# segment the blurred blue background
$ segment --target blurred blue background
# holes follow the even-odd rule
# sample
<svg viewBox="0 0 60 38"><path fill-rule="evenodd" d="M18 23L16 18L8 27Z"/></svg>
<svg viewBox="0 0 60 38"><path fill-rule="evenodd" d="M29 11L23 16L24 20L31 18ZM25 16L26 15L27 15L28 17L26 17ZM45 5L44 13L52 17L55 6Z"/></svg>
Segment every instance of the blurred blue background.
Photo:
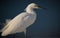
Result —
<svg viewBox="0 0 60 38"><path fill-rule="evenodd" d="M60 37L60 26L58 25L60 25L59 21L60 23L59 18L60 20L59 15L60 17L59 12L59 8L58 10L59 6L59 1L57 0L0 0L0 29L4 28L3 27L3 24L1 23L5 23L5 20L8 19L12 19L17 15L22 12L24 12L24 10L28 4L32 3L36 3L41 6L47 9L48 10L39 9L41 10L36 10L37 14L37 19L35 23L33 24L31 25L33 26L28 27L27 30L27 38L35 38L48 37ZM0 36L0 38L24 38L24 36L25 38L24 33L17 33L19 34L15 34L9 35L5 37Z"/></svg>

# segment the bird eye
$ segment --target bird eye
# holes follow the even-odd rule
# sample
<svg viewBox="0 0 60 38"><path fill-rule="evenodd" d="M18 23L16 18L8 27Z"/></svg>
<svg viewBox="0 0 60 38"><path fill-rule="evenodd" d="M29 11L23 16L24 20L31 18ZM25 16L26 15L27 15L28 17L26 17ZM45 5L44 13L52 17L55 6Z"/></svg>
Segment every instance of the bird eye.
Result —
<svg viewBox="0 0 60 38"><path fill-rule="evenodd" d="M35 5L35 7L38 7L38 5Z"/></svg>

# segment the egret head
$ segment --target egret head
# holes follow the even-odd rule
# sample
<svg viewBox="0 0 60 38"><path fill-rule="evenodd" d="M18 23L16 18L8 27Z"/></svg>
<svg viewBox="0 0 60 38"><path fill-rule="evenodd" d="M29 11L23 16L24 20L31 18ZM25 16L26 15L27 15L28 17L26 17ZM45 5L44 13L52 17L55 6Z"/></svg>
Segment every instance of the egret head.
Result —
<svg viewBox="0 0 60 38"><path fill-rule="evenodd" d="M30 4L26 7L34 9L39 9L41 7L37 5L38 4L32 3Z"/></svg>
<svg viewBox="0 0 60 38"><path fill-rule="evenodd" d="M32 3L29 5L31 8L37 9L41 7L37 5L38 4Z"/></svg>
<svg viewBox="0 0 60 38"><path fill-rule="evenodd" d="M32 3L30 4L26 7L25 11L30 12L32 12L33 9L46 9L34 3Z"/></svg>
<svg viewBox="0 0 60 38"><path fill-rule="evenodd" d="M34 3L32 3L28 5L26 9L46 9Z"/></svg>

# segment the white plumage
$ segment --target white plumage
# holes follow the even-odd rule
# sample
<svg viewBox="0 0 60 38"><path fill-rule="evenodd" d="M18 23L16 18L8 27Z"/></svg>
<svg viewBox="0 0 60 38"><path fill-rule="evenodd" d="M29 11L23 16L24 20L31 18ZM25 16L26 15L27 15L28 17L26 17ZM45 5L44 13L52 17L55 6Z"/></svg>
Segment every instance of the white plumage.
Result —
<svg viewBox="0 0 60 38"><path fill-rule="evenodd" d="M25 31L27 27L28 27L35 22L36 18L36 14L34 10L32 9L35 9L40 8L36 5L38 4L32 3L30 4L29 4L25 10L26 10L26 12L22 12L22 13L18 15L9 22L8 23L1 31L2 31L2 35L1 33L2 36L6 36L10 34L17 33Z"/></svg>

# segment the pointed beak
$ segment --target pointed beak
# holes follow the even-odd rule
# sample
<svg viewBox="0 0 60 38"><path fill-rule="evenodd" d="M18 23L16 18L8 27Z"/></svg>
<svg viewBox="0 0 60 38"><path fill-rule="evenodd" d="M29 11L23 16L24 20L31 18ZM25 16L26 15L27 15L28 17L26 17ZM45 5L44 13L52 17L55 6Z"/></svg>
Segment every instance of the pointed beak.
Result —
<svg viewBox="0 0 60 38"><path fill-rule="evenodd" d="M46 10L46 8L39 6L38 5L39 9L43 9Z"/></svg>

